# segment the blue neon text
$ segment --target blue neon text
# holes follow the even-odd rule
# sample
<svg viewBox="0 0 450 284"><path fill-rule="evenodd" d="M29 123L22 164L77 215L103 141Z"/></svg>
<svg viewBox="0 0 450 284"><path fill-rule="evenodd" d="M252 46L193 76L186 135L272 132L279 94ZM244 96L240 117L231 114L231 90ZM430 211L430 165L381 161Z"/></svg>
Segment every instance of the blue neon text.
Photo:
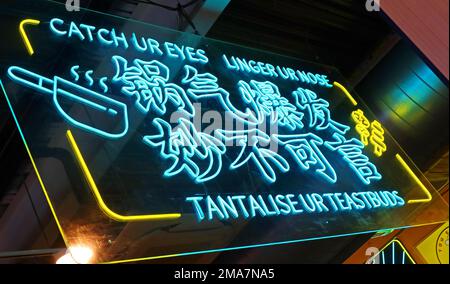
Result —
<svg viewBox="0 0 450 284"><path fill-rule="evenodd" d="M367 191L363 192L316 193L252 195L230 195L224 196L220 195L213 197L209 195L205 196L186 197L185 201L191 204L198 221L211 220L217 219L222 220L238 219L241 218L246 219L258 217L262 217L281 216L320 213L332 213L365 210L384 209L405 206L405 200L401 197L397 191Z"/></svg>

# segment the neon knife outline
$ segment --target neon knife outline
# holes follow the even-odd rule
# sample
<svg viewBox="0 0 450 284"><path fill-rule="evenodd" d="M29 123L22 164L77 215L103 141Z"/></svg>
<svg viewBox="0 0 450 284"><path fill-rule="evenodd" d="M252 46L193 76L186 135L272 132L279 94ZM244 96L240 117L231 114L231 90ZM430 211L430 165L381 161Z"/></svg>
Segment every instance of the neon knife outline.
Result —
<svg viewBox="0 0 450 284"><path fill-rule="evenodd" d="M53 102L59 113L65 120L73 126L108 139L118 139L126 135L129 127L127 105L123 103L100 94L84 87L80 86L55 75L53 80L27 70L17 66L11 66L8 70L8 75L10 79L20 84L45 94L53 96ZM122 128L117 131L113 131L103 130L91 125L76 120L63 109L59 101L60 97L64 97L89 108L97 111L106 113L112 117L116 117L121 114L123 123ZM75 94L69 90L74 90L78 93L83 95L84 97ZM66 88L59 88L63 86Z"/></svg>

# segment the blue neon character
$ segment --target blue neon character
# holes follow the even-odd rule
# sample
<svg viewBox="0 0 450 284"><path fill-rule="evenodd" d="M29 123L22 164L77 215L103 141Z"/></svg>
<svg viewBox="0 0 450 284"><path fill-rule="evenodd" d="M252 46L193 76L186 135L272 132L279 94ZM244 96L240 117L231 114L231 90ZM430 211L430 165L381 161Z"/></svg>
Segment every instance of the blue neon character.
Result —
<svg viewBox="0 0 450 284"><path fill-rule="evenodd" d="M288 162L280 155L273 150L263 147L267 147L273 142L270 136L263 132L257 129L253 129L249 130L217 130L217 134L221 136L227 145L231 141L241 147L240 153L230 166L231 170L238 169L252 160L262 175L264 179L270 183L274 183L276 180L276 174L273 168L274 166L284 173L286 173L290 168Z"/></svg>
<svg viewBox="0 0 450 284"><path fill-rule="evenodd" d="M329 104L326 100L318 98L317 94L310 90L299 88L292 93L296 100L296 106L308 114L309 118L309 127L313 128L317 130L325 130L331 128L333 132L337 132L341 134L345 134L350 128L331 119L331 116L329 108Z"/></svg>
<svg viewBox="0 0 450 284"><path fill-rule="evenodd" d="M210 135L197 131L192 123L184 118L179 118L177 126L173 129L170 124L159 118L153 120L154 126L158 129L159 133L155 135L143 136L143 143L152 147L159 147L161 157L172 162L172 166L164 172L164 176L169 177L175 176L185 171L196 183L200 183L208 181L216 177L220 172L222 168L222 156L226 150L225 145L218 139ZM203 161L207 161L207 166L203 166Z"/></svg>
<svg viewBox="0 0 450 284"><path fill-rule="evenodd" d="M149 62L138 59L133 60L133 65L129 66L128 62L125 58L115 55L112 58L116 73L112 80L113 82L123 84L121 91L125 95L136 98L135 104L138 110L145 114L151 111L155 111L158 115L162 115L166 113L168 103L171 103L177 110L185 112L190 116L194 116L194 109L184 90L179 86L173 83L169 83L170 72L168 67L157 60L153 60Z"/></svg>
<svg viewBox="0 0 450 284"><path fill-rule="evenodd" d="M288 127L290 130L301 129L305 126L302 121L304 114L298 111L296 107L290 103L287 98L282 97L278 88L276 85L268 81L264 82L260 82L253 80L248 83L244 81L240 81L238 84L239 90L243 99L257 117L256 119L260 124L265 120L267 116L271 116L271 124L277 123L282 126Z"/></svg>
<svg viewBox="0 0 450 284"><path fill-rule="evenodd" d="M230 100L230 94L224 89L219 86L217 77L210 73L199 73L197 69L189 65L185 65L184 69L185 73L181 83L188 86L187 92L191 98L195 100L208 99L213 99L217 100L223 109L225 111L234 118L242 121L245 123L256 124L256 120L252 114L248 111L245 113L236 108Z"/></svg>
<svg viewBox="0 0 450 284"><path fill-rule="evenodd" d="M350 167L356 174L364 184L369 185L372 181L376 181L382 179L382 175L378 172L377 168L374 164L370 162L369 158L363 154L364 145L362 142L355 138L348 140L342 135L336 132L333 136L334 141L329 141L325 142L325 146L334 151L337 151L344 159Z"/></svg>
<svg viewBox="0 0 450 284"><path fill-rule="evenodd" d="M335 171L319 148L324 143L323 139L312 133L306 134L278 135L274 135L274 137L279 144L285 147L285 148L292 156L301 169L304 170L314 169L316 173L330 183L335 183L337 180L337 176Z"/></svg>

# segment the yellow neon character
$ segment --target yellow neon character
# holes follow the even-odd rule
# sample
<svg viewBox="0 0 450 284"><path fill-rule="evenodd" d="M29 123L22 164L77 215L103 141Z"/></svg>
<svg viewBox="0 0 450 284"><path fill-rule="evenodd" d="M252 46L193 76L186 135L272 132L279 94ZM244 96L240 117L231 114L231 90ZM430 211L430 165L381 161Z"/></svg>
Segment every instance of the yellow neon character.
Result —
<svg viewBox="0 0 450 284"><path fill-rule="evenodd" d="M372 122L371 127L372 131L371 132L370 141L371 143L374 147L374 154L379 157L387 150L387 146L384 142L384 130L379 122L375 120L375 121Z"/></svg>
<svg viewBox="0 0 450 284"><path fill-rule="evenodd" d="M384 142L384 134L385 132L380 122L375 120L371 123L362 110L358 108L358 110L352 112L352 119L356 124L355 129L360 136L361 141L366 147L370 143L374 148L374 154L378 157L382 156L383 153L386 152L387 148L386 144Z"/></svg>
<svg viewBox="0 0 450 284"><path fill-rule="evenodd" d="M356 130L360 135L360 139L362 143L366 146L369 144L369 139L370 135L371 135L369 131L370 123L368 119L365 116L362 110L359 109L353 112L352 113L352 117L356 124L355 128Z"/></svg>

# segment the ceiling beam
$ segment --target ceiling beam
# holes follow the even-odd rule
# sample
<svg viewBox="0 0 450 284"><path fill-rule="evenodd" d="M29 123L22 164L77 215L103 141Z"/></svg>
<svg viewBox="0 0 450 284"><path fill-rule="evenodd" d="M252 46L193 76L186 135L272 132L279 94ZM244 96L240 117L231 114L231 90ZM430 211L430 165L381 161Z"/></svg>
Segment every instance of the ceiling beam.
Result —
<svg viewBox="0 0 450 284"><path fill-rule="evenodd" d="M192 19L192 21L197 30L200 35L205 36L230 2L232 0L205 0L202 6L196 13ZM186 30L188 32L193 32L193 28L189 25Z"/></svg>

